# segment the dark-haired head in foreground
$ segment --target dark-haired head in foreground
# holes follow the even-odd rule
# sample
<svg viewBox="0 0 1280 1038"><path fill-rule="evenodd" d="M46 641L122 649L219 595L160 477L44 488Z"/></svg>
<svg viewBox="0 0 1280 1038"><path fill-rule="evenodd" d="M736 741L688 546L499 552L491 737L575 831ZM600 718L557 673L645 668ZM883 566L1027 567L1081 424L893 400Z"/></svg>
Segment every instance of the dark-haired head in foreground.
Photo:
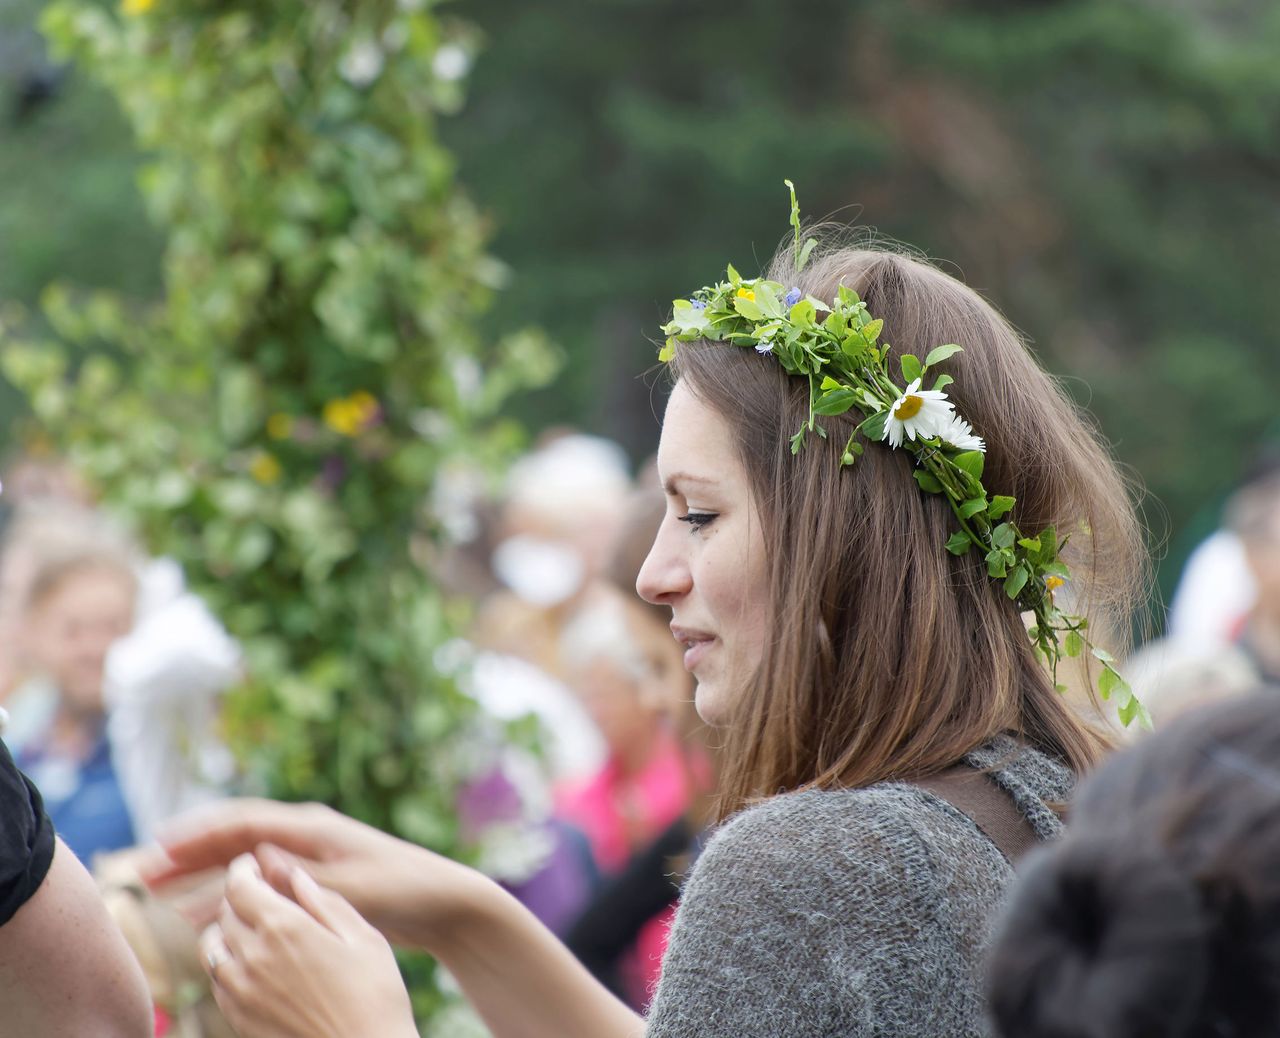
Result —
<svg viewBox="0 0 1280 1038"><path fill-rule="evenodd" d="M1280 1034L1280 700L1272 695L1251 697L1188 715L1111 760L1080 789L1066 839L1030 862L1010 906L988 965L988 991L997 1032L1007 1038L1244 1038Z"/></svg>

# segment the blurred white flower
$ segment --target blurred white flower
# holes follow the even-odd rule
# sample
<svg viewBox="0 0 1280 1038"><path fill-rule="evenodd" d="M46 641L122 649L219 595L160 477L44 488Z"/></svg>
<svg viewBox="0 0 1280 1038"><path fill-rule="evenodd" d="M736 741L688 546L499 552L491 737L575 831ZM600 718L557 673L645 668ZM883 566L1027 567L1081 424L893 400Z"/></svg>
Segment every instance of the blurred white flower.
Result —
<svg viewBox="0 0 1280 1038"><path fill-rule="evenodd" d="M447 43L438 48L433 59L432 70L438 78L447 81L456 81L466 75L469 70L471 62L470 56L464 48L454 43Z"/></svg>
<svg viewBox="0 0 1280 1038"><path fill-rule="evenodd" d="M385 65L385 57L381 48L373 41L367 39L355 42L340 62L339 69L341 76L351 84L359 88L367 87L377 79Z"/></svg>
<svg viewBox="0 0 1280 1038"><path fill-rule="evenodd" d="M955 417L953 407L944 392L936 390L924 391L919 389L921 381L918 377L911 382L889 410L882 439L887 439L893 448L901 447L904 439L912 440L924 437L940 436Z"/></svg>

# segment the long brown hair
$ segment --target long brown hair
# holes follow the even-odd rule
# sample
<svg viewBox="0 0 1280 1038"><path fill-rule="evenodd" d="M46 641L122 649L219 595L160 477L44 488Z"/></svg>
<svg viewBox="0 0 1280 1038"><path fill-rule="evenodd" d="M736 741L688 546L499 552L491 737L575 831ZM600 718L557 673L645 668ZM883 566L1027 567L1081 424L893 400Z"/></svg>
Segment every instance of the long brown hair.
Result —
<svg viewBox="0 0 1280 1038"><path fill-rule="evenodd" d="M740 449L769 551L771 639L725 738L721 777L722 817L760 797L794 789L850 787L938 772L1001 732L1012 732L1080 772L1092 765L1108 744L1062 700L1033 650L1022 619L976 551L958 559L944 549L955 522L944 499L919 492L907 451L870 446L851 468L840 468L839 454L861 415L822 419L828 438L811 435L798 455L791 455L788 440L808 416L808 386L753 350L711 342L681 343L671 373L728 422ZM785 251L765 276L820 299L832 300L841 282L859 293L897 351L923 355L940 343L960 343L966 351L947 361L951 400L987 443L984 483L996 493L1016 496L1015 521L1032 533L1050 524L1071 538L1063 554L1075 577L1068 589L1073 611L1126 616L1145 580L1144 544L1125 481L1092 429L1006 321L975 292L926 263L894 252L835 247L797 275Z"/></svg>

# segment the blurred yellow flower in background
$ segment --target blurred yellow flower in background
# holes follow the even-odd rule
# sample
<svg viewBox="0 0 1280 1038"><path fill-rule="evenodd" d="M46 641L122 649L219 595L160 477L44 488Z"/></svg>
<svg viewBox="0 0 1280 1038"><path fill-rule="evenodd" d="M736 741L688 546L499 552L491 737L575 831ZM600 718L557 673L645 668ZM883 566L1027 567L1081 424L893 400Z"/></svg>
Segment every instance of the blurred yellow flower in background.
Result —
<svg viewBox="0 0 1280 1038"><path fill-rule="evenodd" d="M328 401L323 408L322 417L325 424L332 430L344 436L353 437L378 417L380 406L376 398L365 390L360 390L345 398L339 398Z"/></svg>
<svg viewBox="0 0 1280 1038"><path fill-rule="evenodd" d="M376 417L379 411L379 405L377 399L369 392L361 390L354 393L347 399L358 414L361 426L366 425Z"/></svg>
<svg viewBox="0 0 1280 1038"><path fill-rule="evenodd" d="M281 465L273 455L267 452L259 451L255 455L249 466L249 471L252 477L260 483L270 485L279 481L283 471Z"/></svg>
<svg viewBox="0 0 1280 1038"><path fill-rule="evenodd" d="M150 12L155 7L155 0L121 0L120 10L124 15L136 17Z"/></svg>
<svg viewBox="0 0 1280 1038"><path fill-rule="evenodd" d="M266 424L266 431L271 438L279 440L289 438L293 428L293 419L289 415L282 413L276 413L269 417Z"/></svg>
<svg viewBox="0 0 1280 1038"><path fill-rule="evenodd" d="M324 406L322 416L324 423L332 430L344 436L354 436L359 430L360 425L358 408L353 406L347 398L340 398L328 401Z"/></svg>

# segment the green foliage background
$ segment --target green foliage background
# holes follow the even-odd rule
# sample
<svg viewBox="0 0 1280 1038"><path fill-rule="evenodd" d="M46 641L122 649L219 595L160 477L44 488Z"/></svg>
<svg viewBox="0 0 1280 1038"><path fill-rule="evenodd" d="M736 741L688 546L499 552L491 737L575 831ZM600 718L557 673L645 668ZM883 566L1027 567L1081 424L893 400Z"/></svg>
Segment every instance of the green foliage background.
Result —
<svg viewBox="0 0 1280 1038"><path fill-rule="evenodd" d="M507 275L483 249L484 223L455 185L452 160L435 138L434 119L460 101L458 81L432 71L442 49L464 54L467 30L410 5L289 2L235 6L198 0L111 11L83 0L65 0L44 9L41 22L57 52L116 97L144 155L138 182L149 213L162 235L162 288L155 302L120 291L53 284L42 291L39 322L12 313L3 329L2 371L30 406L20 434L62 451L135 526L150 550L174 557L244 649L247 675L228 707L229 736L242 751L249 786L285 799L314 799L464 861L473 851L458 830L454 806L459 785L493 764L474 707L435 662L435 652L459 627L425 569L444 518L427 509L436 482L449 466L491 466L520 446L520 429L497 414L508 393L550 377L555 358L538 334L518 331L490 341L477 337L477 319ZM408 962L424 1019L443 1007L428 963Z"/></svg>

